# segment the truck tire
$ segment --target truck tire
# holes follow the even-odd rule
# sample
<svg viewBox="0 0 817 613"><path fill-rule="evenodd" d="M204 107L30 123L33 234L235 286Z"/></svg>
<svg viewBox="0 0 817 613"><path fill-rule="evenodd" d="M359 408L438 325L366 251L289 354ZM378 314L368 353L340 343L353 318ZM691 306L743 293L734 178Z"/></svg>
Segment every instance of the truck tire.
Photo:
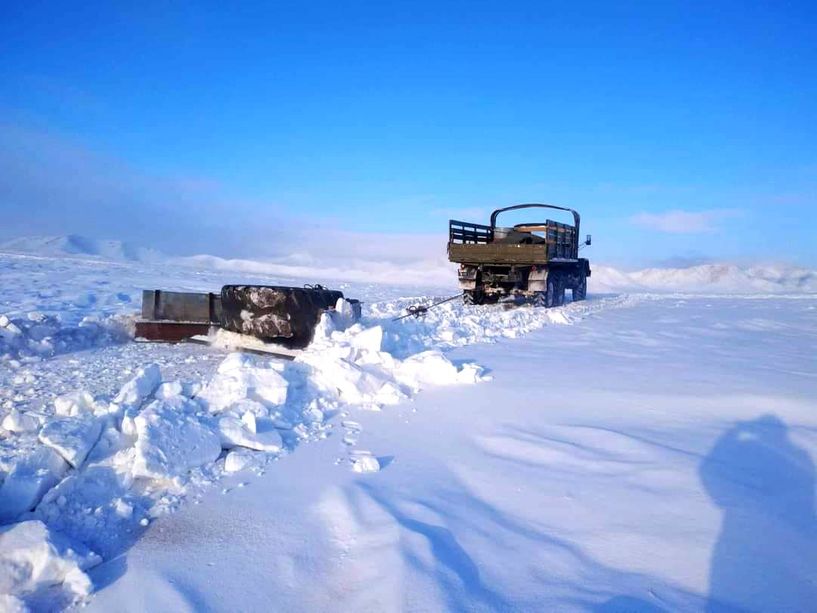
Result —
<svg viewBox="0 0 817 613"><path fill-rule="evenodd" d="M550 274L547 281L547 289L545 293L545 306L548 308L559 306L559 300L558 302L560 286L556 275Z"/></svg>
<svg viewBox="0 0 817 613"><path fill-rule="evenodd" d="M303 348L311 342L317 324L323 312L335 306L339 298L343 298L342 292L329 290L319 287L300 288L277 286L228 285L222 288L221 297L221 324L223 328L230 331L253 336L260 339L278 342L292 348Z"/></svg>
<svg viewBox="0 0 817 613"><path fill-rule="evenodd" d="M479 305L484 303L484 293L480 290L467 290L463 292L463 303L466 305Z"/></svg>
<svg viewBox="0 0 817 613"><path fill-rule="evenodd" d="M565 298L566 288L565 279L561 276L557 276L556 282L557 284L557 292L556 296L557 302L556 306L563 306L565 302Z"/></svg>
<svg viewBox="0 0 817 613"><path fill-rule="evenodd" d="M572 289L572 299L574 302L581 301L586 299L587 291L587 277L582 274L580 283Z"/></svg>
<svg viewBox="0 0 817 613"><path fill-rule="evenodd" d="M556 307L564 305L565 293L565 280L562 275L553 273L548 275L547 284L547 289L545 293L545 306L550 307Z"/></svg>
<svg viewBox="0 0 817 613"><path fill-rule="evenodd" d="M541 308L547 307L547 292L537 292L533 297L532 303L534 307Z"/></svg>

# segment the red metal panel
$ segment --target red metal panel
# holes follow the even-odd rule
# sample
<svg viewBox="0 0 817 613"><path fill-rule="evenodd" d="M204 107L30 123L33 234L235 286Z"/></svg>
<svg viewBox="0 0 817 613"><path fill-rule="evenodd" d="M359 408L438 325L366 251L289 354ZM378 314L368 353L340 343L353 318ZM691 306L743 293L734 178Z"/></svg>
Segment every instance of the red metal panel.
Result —
<svg viewBox="0 0 817 613"><path fill-rule="evenodd" d="M173 322L165 321L136 321L135 337L138 338L153 341L178 342L197 335L207 335L211 325L206 323Z"/></svg>

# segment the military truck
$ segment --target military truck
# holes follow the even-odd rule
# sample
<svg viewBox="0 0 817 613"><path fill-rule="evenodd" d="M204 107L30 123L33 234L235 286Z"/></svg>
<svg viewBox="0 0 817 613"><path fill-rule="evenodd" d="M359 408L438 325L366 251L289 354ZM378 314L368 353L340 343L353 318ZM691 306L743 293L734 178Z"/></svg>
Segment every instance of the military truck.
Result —
<svg viewBox="0 0 817 613"><path fill-rule="evenodd" d="M489 225L449 220L448 260L459 264L459 282L465 304L479 304L496 302L503 299L528 300L536 306L552 307L563 305L566 290L571 289L573 301L584 300L587 292L587 279L591 274L588 260L579 256L580 214L572 209L552 205L531 203L505 207L492 211ZM572 213L574 226L550 220L522 223L509 227L497 226L497 218L503 213L523 209L553 209ZM589 234L581 246L590 245L592 240Z"/></svg>

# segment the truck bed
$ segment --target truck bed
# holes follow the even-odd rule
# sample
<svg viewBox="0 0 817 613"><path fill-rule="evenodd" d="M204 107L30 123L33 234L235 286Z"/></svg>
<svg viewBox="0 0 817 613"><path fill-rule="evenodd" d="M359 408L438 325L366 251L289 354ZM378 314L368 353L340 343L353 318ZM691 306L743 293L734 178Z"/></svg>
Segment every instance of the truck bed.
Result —
<svg viewBox="0 0 817 613"><path fill-rule="evenodd" d="M544 239L546 243L519 243L494 241L494 229L490 226L455 220L450 220L448 249L449 261L466 264L527 265L541 265L556 260L575 260L577 252L576 231L573 226L548 220L540 224L530 224L540 227L544 235L540 239Z"/></svg>

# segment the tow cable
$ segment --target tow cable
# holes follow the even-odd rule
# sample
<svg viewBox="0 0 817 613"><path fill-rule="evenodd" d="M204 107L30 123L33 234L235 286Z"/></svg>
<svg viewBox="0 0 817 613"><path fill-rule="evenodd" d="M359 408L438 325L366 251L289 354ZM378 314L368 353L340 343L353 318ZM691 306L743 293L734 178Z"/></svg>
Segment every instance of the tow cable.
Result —
<svg viewBox="0 0 817 613"><path fill-rule="evenodd" d="M407 314L392 319L392 321L398 321L410 317L418 318L426 314L431 309L442 304L463 296L461 291L460 293L437 302L430 305L412 305L406 308Z"/></svg>

